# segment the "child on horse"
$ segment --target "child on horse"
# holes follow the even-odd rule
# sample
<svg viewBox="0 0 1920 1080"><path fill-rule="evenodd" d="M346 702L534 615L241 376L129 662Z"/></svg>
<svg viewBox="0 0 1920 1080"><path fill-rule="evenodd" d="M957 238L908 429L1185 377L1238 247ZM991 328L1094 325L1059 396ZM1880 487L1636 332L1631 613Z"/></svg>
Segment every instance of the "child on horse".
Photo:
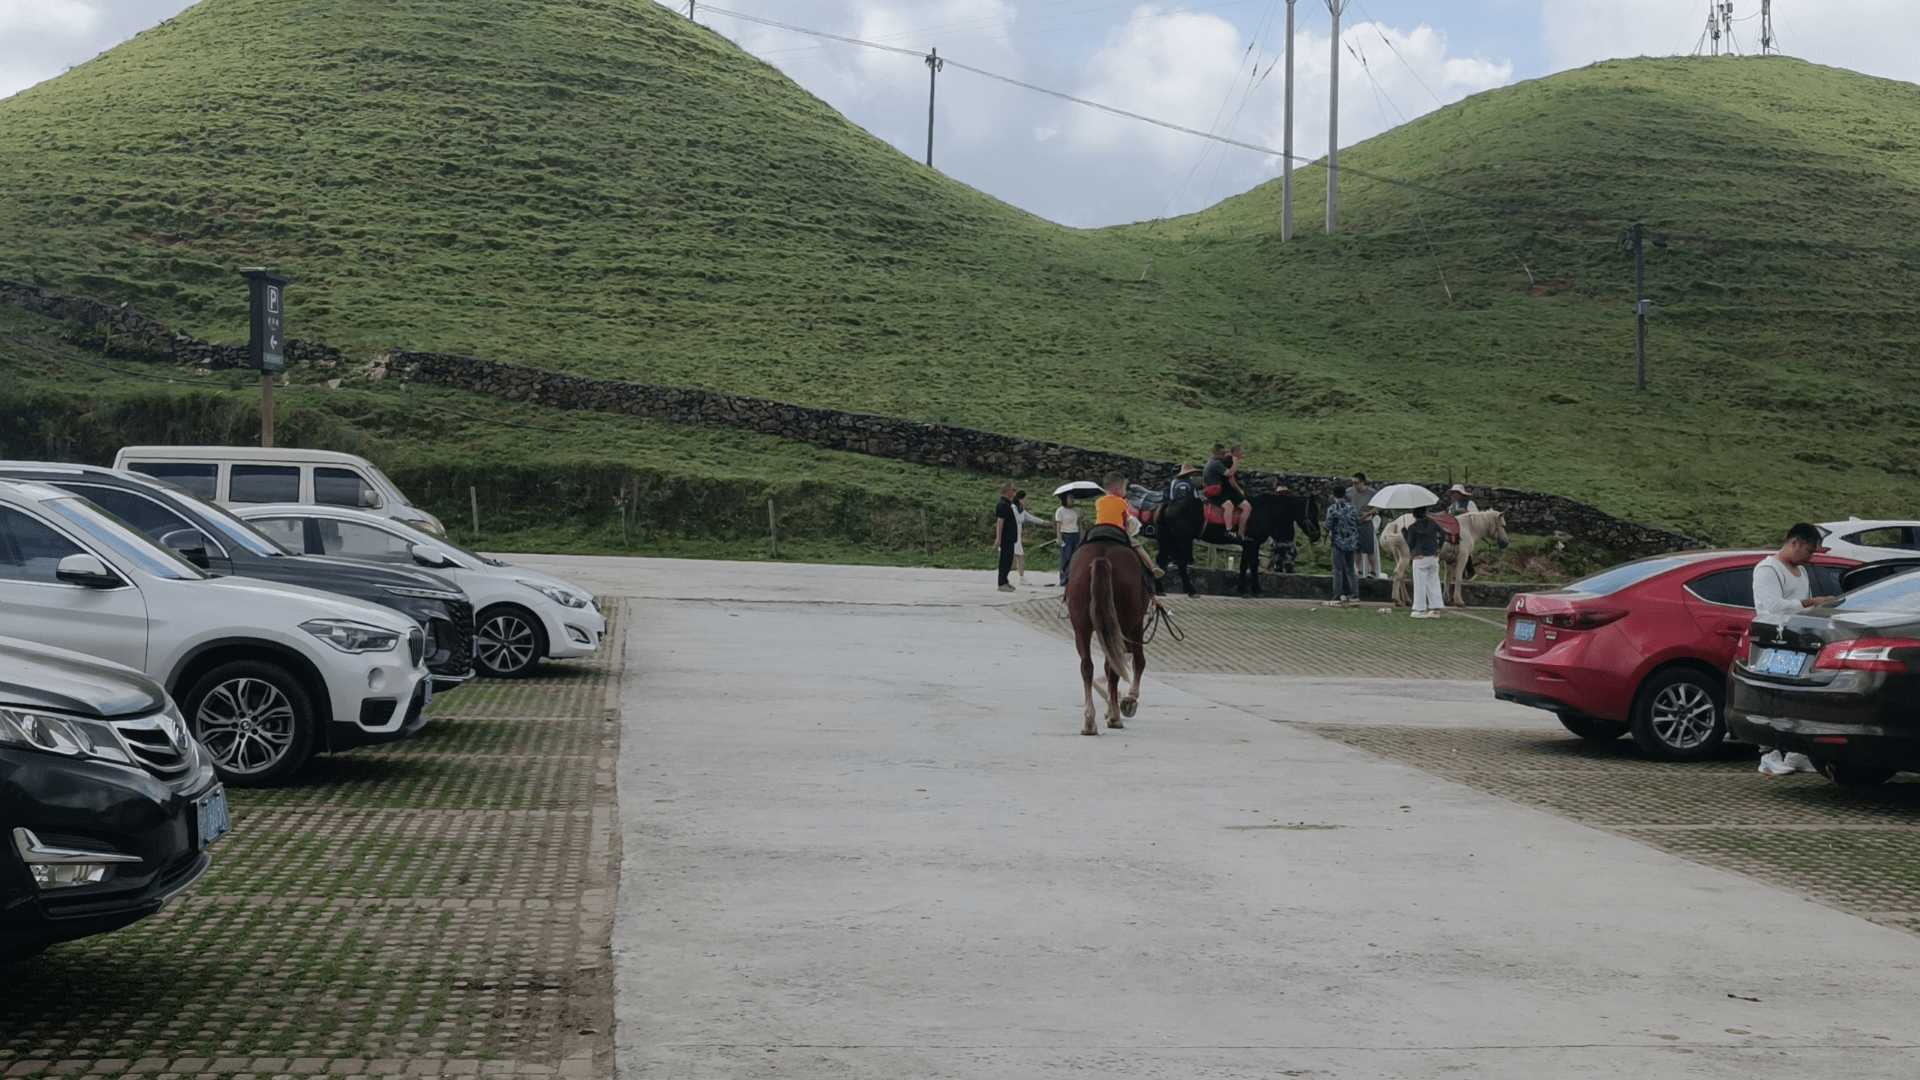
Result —
<svg viewBox="0 0 1920 1080"><path fill-rule="evenodd" d="M1095 501L1095 523L1087 532L1084 540L1091 542L1102 539L1129 544L1142 562L1143 570L1148 574L1149 594L1157 593L1157 582L1166 572L1155 564L1137 533L1140 526L1139 519L1125 498L1127 478L1117 473L1109 473L1103 477L1102 486L1107 493ZM1157 607L1159 603L1156 595L1154 601Z"/></svg>

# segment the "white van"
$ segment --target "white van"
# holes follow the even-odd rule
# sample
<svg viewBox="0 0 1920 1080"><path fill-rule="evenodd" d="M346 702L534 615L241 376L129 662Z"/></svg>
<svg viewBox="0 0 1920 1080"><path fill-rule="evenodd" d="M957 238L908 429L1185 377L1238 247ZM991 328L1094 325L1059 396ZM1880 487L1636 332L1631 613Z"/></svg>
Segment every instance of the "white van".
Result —
<svg viewBox="0 0 1920 1080"><path fill-rule="evenodd" d="M131 446L120 449L112 467L144 474L165 481L206 499L230 507L277 503L294 503L351 507L401 521L444 538L446 529L437 518L413 505L399 489L366 459L348 453L294 448Z"/></svg>

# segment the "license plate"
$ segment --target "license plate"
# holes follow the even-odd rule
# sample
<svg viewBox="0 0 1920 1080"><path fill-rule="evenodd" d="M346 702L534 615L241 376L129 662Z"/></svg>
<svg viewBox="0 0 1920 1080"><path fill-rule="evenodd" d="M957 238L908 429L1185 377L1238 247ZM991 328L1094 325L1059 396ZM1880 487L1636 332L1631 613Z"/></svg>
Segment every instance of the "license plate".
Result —
<svg viewBox="0 0 1920 1080"><path fill-rule="evenodd" d="M223 787L218 787L197 801L199 846L203 849L215 842L233 828Z"/></svg>
<svg viewBox="0 0 1920 1080"><path fill-rule="evenodd" d="M1520 642L1531 642L1535 640L1537 629L1537 623L1532 620L1516 620L1513 629L1513 640Z"/></svg>
<svg viewBox="0 0 1920 1080"><path fill-rule="evenodd" d="M1786 649L1761 649L1750 668L1757 673L1785 677L1798 677L1802 674L1809 654Z"/></svg>

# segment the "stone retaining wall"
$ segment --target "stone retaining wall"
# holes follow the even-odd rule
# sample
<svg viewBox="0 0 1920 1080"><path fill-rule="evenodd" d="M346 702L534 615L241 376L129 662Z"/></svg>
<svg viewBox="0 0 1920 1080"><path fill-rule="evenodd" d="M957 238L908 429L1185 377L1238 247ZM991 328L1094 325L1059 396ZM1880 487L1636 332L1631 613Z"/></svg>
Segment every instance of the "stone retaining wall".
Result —
<svg viewBox="0 0 1920 1080"><path fill-rule="evenodd" d="M370 378L393 377L559 408L641 416L687 424L754 431L814 446L1013 477L1094 478L1116 471L1151 487L1172 479L1178 464L998 434L959 426L808 407L708 390L621 382L454 354L394 349L375 363ZM245 346L204 342L127 307L0 278L0 299L49 317L76 321L103 332L107 350L138 358L171 360L214 369L244 366ZM1511 532L1540 535L1566 534L1629 558L1706 545L1693 537L1621 519L1563 496L1514 489L1467 485L1477 503L1504 511ZM1244 475L1255 492L1282 486L1325 499L1341 478L1248 470ZM338 367L342 353L327 345L289 340L289 365ZM1445 485L1426 484L1439 495Z"/></svg>

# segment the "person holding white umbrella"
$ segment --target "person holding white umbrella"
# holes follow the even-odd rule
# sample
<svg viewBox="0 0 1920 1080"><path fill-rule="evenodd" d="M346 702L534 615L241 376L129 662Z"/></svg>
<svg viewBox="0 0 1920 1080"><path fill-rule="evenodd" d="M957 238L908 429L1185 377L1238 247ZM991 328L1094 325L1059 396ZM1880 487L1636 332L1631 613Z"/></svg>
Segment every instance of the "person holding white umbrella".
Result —
<svg viewBox="0 0 1920 1080"><path fill-rule="evenodd" d="M1413 588L1413 618L1440 618L1438 609L1445 608L1441 591L1438 556L1446 537L1438 524L1428 519L1427 509L1439 500L1434 493L1423 486L1405 483L1389 485L1374 494L1368 505L1379 510L1411 509L1416 519L1402 534L1409 546Z"/></svg>
<svg viewBox="0 0 1920 1080"><path fill-rule="evenodd" d="M1071 482L1056 489L1054 493L1062 505L1054 511L1054 524L1059 541L1059 587L1066 588L1071 559L1078 545L1081 533L1081 513L1077 505L1078 498L1097 498L1104 493L1098 485L1090 482Z"/></svg>

